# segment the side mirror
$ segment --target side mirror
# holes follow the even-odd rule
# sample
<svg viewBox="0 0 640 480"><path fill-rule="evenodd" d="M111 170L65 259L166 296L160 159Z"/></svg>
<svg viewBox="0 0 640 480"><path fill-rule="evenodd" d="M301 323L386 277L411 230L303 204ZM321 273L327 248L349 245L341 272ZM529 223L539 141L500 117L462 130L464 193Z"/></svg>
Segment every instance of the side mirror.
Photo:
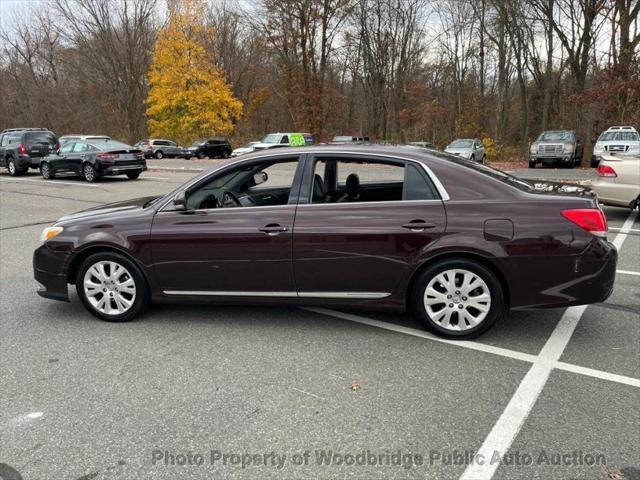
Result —
<svg viewBox="0 0 640 480"><path fill-rule="evenodd" d="M187 210L186 193L183 191L176 194L173 199L173 203L174 209L179 211L183 211Z"/></svg>
<svg viewBox="0 0 640 480"><path fill-rule="evenodd" d="M253 181L256 186L265 183L268 179L268 175L266 172L262 171L258 173L256 173L253 177Z"/></svg>

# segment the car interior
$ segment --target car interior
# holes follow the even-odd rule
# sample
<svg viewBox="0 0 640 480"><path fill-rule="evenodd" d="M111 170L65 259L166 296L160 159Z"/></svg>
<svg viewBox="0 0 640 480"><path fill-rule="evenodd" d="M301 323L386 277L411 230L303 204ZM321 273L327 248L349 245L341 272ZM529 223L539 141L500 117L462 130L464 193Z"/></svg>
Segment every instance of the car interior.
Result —
<svg viewBox="0 0 640 480"><path fill-rule="evenodd" d="M437 191L426 173L414 165L390 161L365 161L329 159L316 159L310 203L321 204L359 202L382 202L408 200L432 200L438 198ZM186 193L186 210L202 210L222 208L287 205L298 164L297 160L259 162L239 167L215 177L209 181Z"/></svg>

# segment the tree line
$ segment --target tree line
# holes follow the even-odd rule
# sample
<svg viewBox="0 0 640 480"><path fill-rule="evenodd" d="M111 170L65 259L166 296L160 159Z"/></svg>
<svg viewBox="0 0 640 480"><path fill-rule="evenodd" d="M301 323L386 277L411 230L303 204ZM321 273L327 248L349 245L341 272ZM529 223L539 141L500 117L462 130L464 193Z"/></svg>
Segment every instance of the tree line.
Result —
<svg viewBox="0 0 640 480"><path fill-rule="evenodd" d="M579 130L587 142L611 124L640 125L640 0L259 0L254 4L227 1L183 0L49 0L23 18L16 15L0 33L0 128L19 126L46 126L61 134L71 132L106 133L132 143L148 135L155 127L177 121L166 116L159 120L164 98L175 112L182 112L183 138L232 133L236 142L258 138L270 131L305 131L324 141L337 134L358 135L394 142L425 140L442 146L455 137L487 137L498 154L506 158L522 154L531 140L543 129L564 128ZM184 10L190 4L190 16L177 38L193 43L188 52L197 52L199 74L189 81L179 66L186 63L184 50L177 49L171 61L171 12ZM227 123L192 116L180 99L190 95L168 95L167 88L188 89L215 77L211 87L191 92L191 103L215 106ZM154 77L165 89L153 96ZM232 109L226 116L227 100Z"/></svg>

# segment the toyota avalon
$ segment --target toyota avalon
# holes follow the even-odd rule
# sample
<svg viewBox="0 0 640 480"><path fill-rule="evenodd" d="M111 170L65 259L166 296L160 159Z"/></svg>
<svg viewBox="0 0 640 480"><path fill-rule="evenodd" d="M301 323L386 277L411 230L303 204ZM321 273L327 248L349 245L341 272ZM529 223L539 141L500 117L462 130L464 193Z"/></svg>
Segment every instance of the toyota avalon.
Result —
<svg viewBox="0 0 640 480"><path fill-rule="evenodd" d="M550 183L532 184L486 166L449 154L408 147L321 146L270 150L249 154L203 173L163 197L131 200L98 207L62 218L42 232L42 245L34 252L34 270L40 296L69 302L68 285L74 285L81 303L95 316L106 321L129 321L155 303L186 302L314 305L400 311L409 310L432 331L445 337L470 338L484 332L511 309L559 307L604 301L613 289L617 258L616 248L607 241L607 223L594 194L584 187Z"/></svg>

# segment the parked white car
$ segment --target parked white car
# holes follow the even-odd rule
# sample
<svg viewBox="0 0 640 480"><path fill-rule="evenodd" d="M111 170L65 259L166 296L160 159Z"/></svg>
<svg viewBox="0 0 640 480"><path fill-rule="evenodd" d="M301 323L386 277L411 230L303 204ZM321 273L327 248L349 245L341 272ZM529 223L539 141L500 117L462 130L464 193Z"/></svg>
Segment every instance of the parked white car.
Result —
<svg viewBox="0 0 640 480"><path fill-rule="evenodd" d="M237 157L241 155L253 152L255 149L255 145L259 144L261 142L257 141L253 141L242 147L240 147L233 150L231 154L231 157Z"/></svg>
<svg viewBox="0 0 640 480"><path fill-rule="evenodd" d="M486 161L486 154L485 149L480 139L474 138L476 139L457 139L452 142L445 148L445 152L453 154L484 164Z"/></svg>
<svg viewBox="0 0 640 480"><path fill-rule="evenodd" d="M631 126L612 126L601 134L594 146L591 162L591 168L597 168L603 154L608 153L624 153L632 155L640 155L640 136L635 128Z"/></svg>
<svg viewBox="0 0 640 480"><path fill-rule="evenodd" d="M598 178L592 183L591 187L597 194L600 202L607 205L635 208L640 207L640 154L633 155L616 153L604 153L601 157L598 169Z"/></svg>

